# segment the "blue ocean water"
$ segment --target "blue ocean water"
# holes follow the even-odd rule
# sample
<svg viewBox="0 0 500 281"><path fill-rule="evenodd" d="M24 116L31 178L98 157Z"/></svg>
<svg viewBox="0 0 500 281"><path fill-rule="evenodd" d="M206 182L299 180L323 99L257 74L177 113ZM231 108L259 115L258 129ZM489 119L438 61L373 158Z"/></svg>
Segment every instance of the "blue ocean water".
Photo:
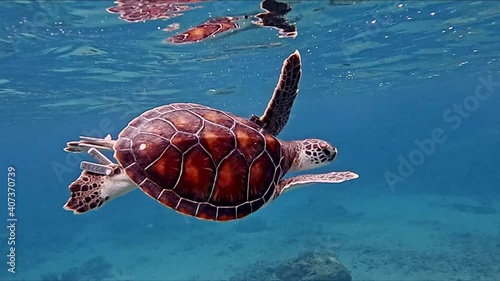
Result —
<svg viewBox="0 0 500 281"><path fill-rule="evenodd" d="M266 267L281 265L305 252L327 252L350 270L353 280L498 280L500 276L500 176L497 159L500 154L500 52L500 6L494 1L286 1L293 9L285 17L297 27L297 38L278 38L278 30L251 25L198 43L177 46L163 42L167 37L214 17L252 15L260 12L259 1L205 1L192 4L197 7L171 19L129 23L105 9L117 5L111 1L17 1L0 3L0 43L1 197L0 280L263 280ZM274 89L284 59L295 50L300 50L303 66L299 93L288 124L279 137L285 141L314 137L326 139L339 148L336 162L311 172L354 170L361 178L337 185L314 184L283 195L270 205L244 219L226 223L207 222L183 216L159 204L137 190L95 211L77 216L61 208L69 196L68 185L80 175L80 161L93 159L85 154L70 154L63 151L67 141L78 139L80 135L116 137L132 118L151 108L174 102L200 103L246 117L262 113ZM169 33L162 30L172 23L180 23L180 30ZM15 178L15 186L9 191L9 178Z"/></svg>

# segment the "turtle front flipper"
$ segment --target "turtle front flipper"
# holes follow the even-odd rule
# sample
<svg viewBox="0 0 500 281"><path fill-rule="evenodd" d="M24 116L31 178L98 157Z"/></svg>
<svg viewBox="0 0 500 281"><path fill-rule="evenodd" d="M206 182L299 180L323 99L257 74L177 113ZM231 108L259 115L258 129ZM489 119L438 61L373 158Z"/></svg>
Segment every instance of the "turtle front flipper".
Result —
<svg viewBox="0 0 500 281"><path fill-rule="evenodd" d="M301 76L301 59L299 51L296 51L284 61L279 80L272 97L264 113L261 117L253 115L249 119L270 133L275 136L279 134L288 121L293 104L298 92L299 83Z"/></svg>
<svg viewBox="0 0 500 281"><path fill-rule="evenodd" d="M294 24L289 23L285 17L292 9L290 5L279 1L273 0L263 0L261 3L261 9L265 11L254 16L256 20L253 23L259 26L265 27L269 27L274 28L279 30L279 38L294 38L297 36L297 32L296 28Z"/></svg>
<svg viewBox="0 0 500 281"><path fill-rule="evenodd" d="M116 140L112 140L111 135L108 134L104 139L100 138L96 138L81 136L79 141L72 141L68 142L66 148L65 146L64 151L76 153L87 152L90 148L94 148L100 150L112 150Z"/></svg>
<svg viewBox="0 0 500 281"><path fill-rule="evenodd" d="M333 172L321 174L308 174L296 176L284 179L280 181L276 189L275 198L282 194L283 192L291 190L295 188L302 187L306 185L317 183L341 183L345 181L356 179L360 176L354 172L348 171L344 171L342 172Z"/></svg>

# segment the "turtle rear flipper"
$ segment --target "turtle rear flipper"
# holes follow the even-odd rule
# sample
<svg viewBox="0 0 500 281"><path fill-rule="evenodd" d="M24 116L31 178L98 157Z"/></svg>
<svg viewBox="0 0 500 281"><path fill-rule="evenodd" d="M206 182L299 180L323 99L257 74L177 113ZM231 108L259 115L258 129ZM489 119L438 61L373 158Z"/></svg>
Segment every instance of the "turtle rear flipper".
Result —
<svg viewBox="0 0 500 281"><path fill-rule="evenodd" d="M348 171L344 171L342 172L334 172L319 174L308 174L296 176L288 178L281 180L277 188L276 193L276 197L282 194L283 192L291 190L295 188L302 187L310 184L319 183L341 183L345 181L356 179L360 176L354 172Z"/></svg>
<svg viewBox="0 0 500 281"><path fill-rule="evenodd" d="M65 151L70 152L79 153L88 151L91 148L95 148L99 150L112 150L114 145L116 141L111 139L111 135L108 134L104 139L100 138L97 138L81 136L79 141L72 141L68 142L66 148L64 148Z"/></svg>
<svg viewBox="0 0 500 281"><path fill-rule="evenodd" d="M266 130L268 132L275 136L279 134L288 121L293 104L298 92L298 88L301 75L301 58L299 52L297 50L286 59L283 64L280 77L271 99L264 113L261 117L253 115L249 119Z"/></svg>
<svg viewBox="0 0 500 281"><path fill-rule="evenodd" d="M81 214L91 210L97 209L107 202L113 199L126 194L135 189L137 185L131 181L125 173L122 168L115 168L113 175L104 175L85 170L81 174L77 179L69 185L70 197L63 207L66 211L71 211L75 214Z"/></svg>

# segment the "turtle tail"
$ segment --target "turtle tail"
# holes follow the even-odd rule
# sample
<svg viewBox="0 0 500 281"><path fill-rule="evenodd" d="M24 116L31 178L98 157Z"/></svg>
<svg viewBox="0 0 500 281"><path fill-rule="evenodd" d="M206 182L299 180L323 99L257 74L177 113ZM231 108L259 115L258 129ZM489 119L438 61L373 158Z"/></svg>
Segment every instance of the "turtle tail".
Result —
<svg viewBox="0 0 500 281"><path fill-rule="evenodd" d="M69 185L70 197L63 207L66 211L71 211L75 214L81 214L94 209L101 207L105 202L109 200L109 196L103 196L102 190L105 176L97 174L87 171L83 171L78 179L73 182Z"/></svg>

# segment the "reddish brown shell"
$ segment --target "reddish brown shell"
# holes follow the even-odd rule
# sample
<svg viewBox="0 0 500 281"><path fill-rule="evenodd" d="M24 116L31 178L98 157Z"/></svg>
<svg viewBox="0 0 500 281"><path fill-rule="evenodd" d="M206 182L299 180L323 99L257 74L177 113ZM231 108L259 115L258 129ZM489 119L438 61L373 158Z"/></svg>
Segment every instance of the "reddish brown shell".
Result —
<svg viewBox="0 0 500 281"><path fill-rule="evenodd" d="M240 28L239 24L236 22L241 19L238 17L221 17L217 18L213 18L199 25L179 34L174 35L166 39L166 42L177 44L183 44L199 42L208 38L212 38L219 34Z"/></svg>
<svg viewBox="0 0 500 281"><path fill-rule="evenodd" d="M223 221L242 218L262 207L272 197L276 185L285 172L282 166L284 156L281 144L275 137L264 131L260 127L246 119L219 110L196 104L177 103L159 107L145 112L131 122L120 134L115 147L115 157L125 169L128 176L146 193L163 204L181 213L205 219Z"/></svg>

